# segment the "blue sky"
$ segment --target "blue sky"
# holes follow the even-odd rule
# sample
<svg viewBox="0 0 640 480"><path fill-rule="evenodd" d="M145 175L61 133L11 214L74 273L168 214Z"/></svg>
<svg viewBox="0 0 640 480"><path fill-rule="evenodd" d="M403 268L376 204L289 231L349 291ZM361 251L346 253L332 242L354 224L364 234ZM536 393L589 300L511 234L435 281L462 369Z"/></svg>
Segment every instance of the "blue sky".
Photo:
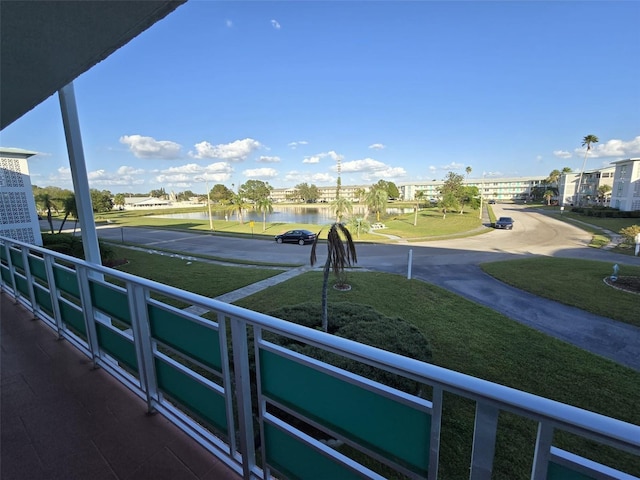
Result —
<svg viewBox="0 0 640 480"><path fill-rule="evenodd" d="M464 174L465 166L472 166L471 178L543 175L566 166L579 171L584 157L581 139L589 133L600 137L589 156L587 170L624 158L640 157L640 45L637 34L640 2L624 1L513 2L349 1L217 2L192 0L74 81L90 186L117 192L147 193L152 190L205 192L204 180L236 187L250 179L264 180L275 187L291 187L302 182L323 186L336 184L338 159L341 159L343 184L367 185L382 179L402 183L443 178L449 170ZM29 162L34 185L72 187L57 94L2 131L0 145L39 151Z"/></svg>

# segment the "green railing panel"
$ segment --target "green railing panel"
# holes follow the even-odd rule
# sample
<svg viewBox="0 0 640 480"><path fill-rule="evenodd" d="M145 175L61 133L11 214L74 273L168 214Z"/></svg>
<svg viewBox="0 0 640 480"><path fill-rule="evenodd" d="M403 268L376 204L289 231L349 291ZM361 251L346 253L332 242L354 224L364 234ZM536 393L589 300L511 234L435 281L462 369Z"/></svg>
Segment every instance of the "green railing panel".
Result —
<svg viewBox="0 0 640 480"><path fill-rule="evenodd" d="M22 254L22 253L23 252L12 249L10 249L10 254L12 263L14 267L17 267L23 270L24 270L24 264Z"/></svg>
<svg viewBox="0 0 640 480"><path fill-rule="evenodd" d="M38 306L52 317L54 314L51 299L50 293L42 287L36 284L34 287L34 293Z"/></svg>
<svg viewBox="0 0 640 480"><path fill-rule="evenodd" d="M24 296L28 297L29 295L28 283L27 280L22 277L18 275L14 275L17 290L23 294Z"/></svg>
<svg viewBox="0 0 640 480"><path fill-rule="evenodd" d="M10 285L12 284L11 275L9 268L4 266L5 265L0 265L0 273L4 282Z"/></svg>
<svg viewBox="0 0 640 480"><path fill-rule="evenodd" d="M135 349L134 345L127 339L116 333L106 326L98 322L95 323L97 332L99 346L117 360L123 363L136 372L138 372L138 367Z"/></svg>
<svg viewBox="0 0 640 480"><path fill-rule="evenodd" d="M82 333L86 338L86 327L82 311L75 308L68 303L61 300L59 300L58 303L62 320L66 324L72 327L77 331Z"/></svg>
<svg viewBox="0 0 640 480"><path fill-rule="evenodd" d="M131 326L131 319L128 304L128 298L126 293L90 280L89 285L91 293L91 297L94 307L122 322Z"/></svg>
<svg viewBox="0 0 640 480"><path fill-rule="evenodd" d="M48 283L45 267L43 259L35 257L28 257L29 266L31 274L46 283Z"/></svg>
<svg viewBox="0 0 640 480"><path fill-rule="evenodd" d="M76 272L74 270L73 272L62 268L58 266L53 266L53 273L54 279L56 283L56 287L60 290L77 298L79 298L80 294Z"/></svg>
<svg viewBox="0 0 640 480"><path fill-rule="evenodd" d="M556 463L551 461L548 466L547 475L547 480L595 480L595 477L590 476L576 471L566 466L562 465Z"/></svg>
<svg viewBox="0 0 640 480"><path fill-rule="evenodd" d="M371 391L269 351L260 350L261 389L265 394L290 408L364 446L424 476L428 474L428 456L430 441L431 415L425 411Z"/></svg>
<svg viewBox="0 0 640 480"><path fill-rule="evenodd" d="M335 479L345 480L354 479L362 479L363 477L344 466L323 455L309 446L269 423L265 423L264 428L267 463L290 479L318 480Z"/></svg>
<svg viewBox="0 0 640 480"><path fill-rule="evenodd" d="M208 366L220 371L222 364L220 349L219 332L189 320L183 317L154 305L148 304L148 310L151 333L153 337Z"/></svg>
<svg viewBox="0 0 640 480"><path fill-rule="evenodd" d="M7 257L4 245L0 244L0 260L7 262Z"/></svg>
<svg viewBox="0 0 640 480"><path fill-rule="evenodd" d="M159 388L197 415L203 420L209 423L228 436L228 427L224 397L217 392L212 390L164 361L156 357L155 362L157 382Z"/></svg>

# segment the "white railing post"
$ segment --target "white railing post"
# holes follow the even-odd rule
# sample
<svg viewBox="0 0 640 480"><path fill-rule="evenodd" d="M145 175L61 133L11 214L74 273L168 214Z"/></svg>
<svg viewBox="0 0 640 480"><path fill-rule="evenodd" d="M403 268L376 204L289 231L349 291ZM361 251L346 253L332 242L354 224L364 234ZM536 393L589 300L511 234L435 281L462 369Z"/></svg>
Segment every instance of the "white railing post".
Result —
<svg viewBox="0 0 640 480"><path fill-rule="evenodd" d="M548 423L544 422L540 422L538 426L531 477L531 480L543 480L547 478L548 465L554 432L554 428Z"/></svg>
<svg viewBox="0 0 640 480"><path fill-rule="evenodd" d="M413 250L411 249L409 249L408 256L408 264L407 279L409 279L409 281L412 277L412 266Z"/></svg>
<svg viewBox="0 0 640 480"><path fill-rule="evenodd" d="M75 265L80 295L81 305L85 322L87 338L87 343L95 368L99 367L100 359L100 350L94 316L94 310L91 298L89 283L89 276L91 272L88 272L86 267Z"/></svg>
<svg viewBox="0 0 640 480"><path fill-rule="evenodd" d="M158 394L154 362L154 343L151 337L148 315L147 304L149 293L147 289L140 285L132 283L128 283L126 287L128 294L128 304L131 317L134 342L139 369L139 376L141 387L146 396L147 408L148 413L152 412L154 408L154 404L158 399Z"/></svg>
<svg viewBox="0 0 640 480"><path fill-rule="evenodd" d="M39 319L37 313L38 307L36 300L33 283L33 278L30 271L29 258L29 250L25 247L21 247L21 253L23 261L23 267L25 279L26 280L32 314L35 320Z"/></svg>
<svg viewBox="0 0 640 480"><path fill-rule="evenodd" d="M247 321L237 318L230 318L236 395L238 419L238 426L240 437L240 450L242 454L243 476L246 480L250 480L252 471L255 466L255 453L253 427L253 420L251 400L251 386L247 334Z"/></svg>
<svg viewBox="0 0 640 480"><path fill-rule="evenodd" d="M441 427L442 417L443 389L439 386L434 386L432 397L431 428L428 477L429 480L437 480L438 476L438 471L440 447Z"/></svg>
<svg viewBox="0 0 640 480"><path fill-rule="evenodd" d="M474 432L471 465L470 480L490 480L492 475L499 410L494 406L478 401L476 407L476 411Z"/></svg>
<svg viewBox="0 0 640 480"><path fill-rule="evenodd" d="M53 257L47 254L43 256L44 264L52 307L54 319L59 339L64 339L63 333L64 327L62 320L62 316L60 311L58 297L59 299L59 292L55 281L55 277L53 271Z"/></svg>

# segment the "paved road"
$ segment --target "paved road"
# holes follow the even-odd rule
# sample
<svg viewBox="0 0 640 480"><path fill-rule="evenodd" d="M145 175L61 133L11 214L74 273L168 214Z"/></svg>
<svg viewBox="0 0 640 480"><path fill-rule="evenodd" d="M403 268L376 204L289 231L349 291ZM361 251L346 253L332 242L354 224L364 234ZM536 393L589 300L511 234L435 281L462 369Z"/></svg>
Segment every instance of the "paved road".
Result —
<svg viewBox="0 0 640 480"><path fill-rule="evenodd" d="M382 244L359 244L358 249L358 266L393 273L407 275L409 251L412 253L412 277L435 284L495 310L515 320L583 348L640 371L640 328L590 314L581 310L537 297L508 286L483 273L479 267L480 263L538 255L599 260L624 265L640 265L640 257L630 257L588 247L591 235L571 225L523 205L493 205L496 216L512 216L516 223L512 231L487 229L486 234L455 240L448 239L416 243ZM155 247L185 252L248 260L287 263L308 264L310 246L279 245L272 241L245 239L139 228L99 228L99 237L106 240L132 242L151 249Z"/></svg>

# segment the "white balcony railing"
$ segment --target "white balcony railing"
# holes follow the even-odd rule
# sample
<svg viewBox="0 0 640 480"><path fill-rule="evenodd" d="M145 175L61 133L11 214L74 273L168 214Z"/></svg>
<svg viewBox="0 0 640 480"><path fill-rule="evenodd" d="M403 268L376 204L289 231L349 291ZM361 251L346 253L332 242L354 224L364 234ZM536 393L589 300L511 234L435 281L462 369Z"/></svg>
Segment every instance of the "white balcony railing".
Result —
<svg viewBox="0 0 640 480"><path fill-rule="evenodd" d="M0 236L1 287L51 327L147 402L148 408L161 413L245 478L383 478L391 471L409 478L438 478L444 392L475 402L475 423L470 464L470 479L490 479L493 469L499 413L508 412L537 422L537 438L530 443L531 479L590 478L638 478L553 446L554 433L563 431L630 453L633 459L640 456L640 427L561 403L428 364L164 285L9 239ZM428 398L405 393L280 346L276 338L283 336L423 384ZM206 319L182 309L193 304L211 312ZM323 437L335 439L345 448L319 439Z"/></svg>

